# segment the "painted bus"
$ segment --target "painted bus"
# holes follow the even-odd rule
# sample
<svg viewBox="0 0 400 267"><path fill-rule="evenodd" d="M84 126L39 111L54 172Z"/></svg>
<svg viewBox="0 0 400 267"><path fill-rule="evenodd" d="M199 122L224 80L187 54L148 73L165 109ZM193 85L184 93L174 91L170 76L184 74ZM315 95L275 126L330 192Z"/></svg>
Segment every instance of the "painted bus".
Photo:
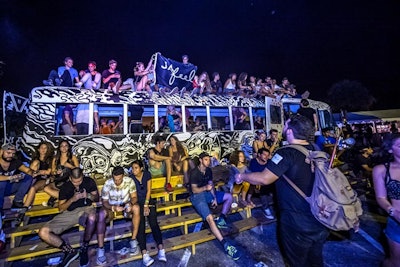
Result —
<svg viewBox="0 0 400 267"><path fill-rule="evenodd" d="M153 146L152 140L155 135L165 135L167 142L171 135L176 136L186 147L191 157L195 157L203 151L207 152L218 160L225 158L236 149L251 150L256 131L263 130L267 132L271 129L276 129L281 133L285 120L300 107L300 98L287 98L279 99L268 97L252 98L218 95L199 96L161 95L156 92L150 96L143 92L123 91L118 96L107 90L93 90L64 87L53 87L45 86L33 88L28 99L5 91L3 97L4 141L16 144L24 159L28 162L37 145L44 140L50 142L55 148L63 140L67 140L73 147L73 151L78 157L85 173L108 175L113 166L129 166L135 159L143 159L147 150ZM97 104L99 120L119 122L118 133L110 134L99 134L94 131L93 111L89 113L89 129L87 134L75 135L65 135L60 125L62 120L62 111L66 105L71 105L75 109L78 104L88 104L90 112ZM335 126L330 106L323 102L309 99L310 106L316 110L319 122L319 129ZM162 121L168 121L167 108L175 108L181 115L178 126L174 130ZM140 132L133 132L132 123L141 123L144 129ZM244 121L239 127L237 115L239 111L246 114ZM193 123L197 120L205 126L202 130L194 130ZM144 108L138 122L136 111L139 106ZM263 127L255 127L256 119L262 121Z"/></svg>

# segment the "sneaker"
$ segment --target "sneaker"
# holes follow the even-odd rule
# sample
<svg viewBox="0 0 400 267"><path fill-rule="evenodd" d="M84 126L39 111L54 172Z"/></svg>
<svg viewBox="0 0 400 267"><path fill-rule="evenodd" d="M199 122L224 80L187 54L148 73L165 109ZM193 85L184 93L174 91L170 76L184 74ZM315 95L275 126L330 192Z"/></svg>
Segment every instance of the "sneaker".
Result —
<svg viewBox="0 0 400 267"><path fill-rule="evenodd" d="M130 243L130 254L135 255L137 255L139 252L138 244L137 240L131 240Z"/></svg>
<svg viewBox="0 0 400 267"><path fill-rule="evenodd" d="M237 260L240 259L241 255L240 253L235 246L228 244L230 243L225 243L224 248L224 249L228 256L232 258L233 260Z"/></svg>
<svg viewBox="0 0 400 267"><path fill-rule="evenodd" d="M63 81L62 79L58 78L55 79L56 86L60 86Z"/></svg>
<svg viewBox="0 0 400 267"><path fill-rule="evenodd" d="M47 206L50 207L54 207L55 203L57 199L53 197L50 197L47 203Z"/></svg>
<svg viewBox="0 0 400 267"><path fill-rule="evenodd" d="M24 204L23 201L13 201L12 206L12 208L17 209L19 209L24 208Z"/></svg>
<svg viewBox="0 0 400 267"><path fill-rule="evenodd" d="M174 190L171 184L169 183L168 182L165 186L165 190L168 192L173 192Z"/></svg>
<svg viewBox="0 0 400 267"><path fill-rule="evenodd" d="M173 95L179 92L179 88L177 87L173 88L168 94L169 95Z"/></svg>
<svg viewBox="0 0 400 267"><path fill-rule="evenodd" d="M159 93L161 96L165 96L166 95L165 88L161 88L159 89Z"/></svg>
<svg viewBox="0 0 400 267"><path fill-rule="evenodd" d="M97 251L96 261L97 265L104 265L106 262L105 249L103 248L98 248Z"/></svg>
<svg viewBox="0 0 400 267"><path fill-rule="evenodd" d="M50 79L46 80L43 80L43 84L46 86L53 86L53 81Z"/></svg>
<svg viewBox="0 0 400 267"><path fill-rule="evenodd" d="M183 87L180 92L180 97L183 98L186 91L186 89L187 88Z"/></svg>
<svg viewBox="0 0 400 267"><path fill-rule="evenodd" d="M228 229L229 227L226 222L222 217L219 217L216 222L217 227L220 229Z"/></svg>
<svg viewBox="0 0 400 267"><path fill-rule="evenodd" d="M158 260L162 262L167 262L166 256L165 253L165 249L162 249L158 251Z"/></svg>
<svg viewBox="0 0 400 267"><path fill-rule="evenodd" d="M63 255L65 256L64 257L62 261L59 265L59 266L68 267L79 255L78 251L77 251L73 249Z"/></svg>
<svg viewBox="0 0 400 267"><path fill-rule="evenodd" d="M174 190L174 189L170 183L167 183L165 186L165 190L168 192L173 192Z"/></svg>
<svg viewBox="0 0 400 267"><path fill-rule="evenodd" d="M154 263L154 259L150 257L148 253L144 253L146 254L143 254L143 263L145 266L149 266Z"/></svg>
<svg viewBox="0 0 400 267"><path fill-rule="evenodd" d="M270 220L274 219L275 219L275 218L270 209L268 208L264 210L264 214L267 219L272 219Z"/></svg>
<svg viewBox="0 0 400 267"><path fill-rule="evenodd" d="M80 263L80 267L87 267L89 262L88 253L87 247L82 247L79 253Z"/></svg>
<svg viewBox="0 0 400 267"><path fill-rule="evenodd" d="M15 225L18 226L22 225L21 224L24 220L26 211L30 210L29 209L28 207L24 207L19 210L18 215L15 221Z"/></svg>
<svg viewBox="0 0 400 267"><path fill-rule="evenodd" d="M75 86L79 88L81 88L83 84L82 82L77 82L79 83L75 83Z"/></svg>

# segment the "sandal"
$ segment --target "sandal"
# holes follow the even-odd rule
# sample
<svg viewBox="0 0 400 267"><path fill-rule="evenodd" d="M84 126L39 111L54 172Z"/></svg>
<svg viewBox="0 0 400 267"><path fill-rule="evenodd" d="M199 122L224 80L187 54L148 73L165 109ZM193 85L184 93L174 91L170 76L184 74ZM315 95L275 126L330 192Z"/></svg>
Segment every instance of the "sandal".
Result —
<svg viewBox="0 0 400 267"><path fill-rule="evenodd" d="M243 207L247 207L249 205L246 200L240 199L239 202L239 204L243 206Z"/></svg>
<svg viewBox="0 0 400 267"><path fill-rule="evenodd" d="M257 206L250 200L248 201L247 202L249 207L251 208L255 208Z"/></svg>

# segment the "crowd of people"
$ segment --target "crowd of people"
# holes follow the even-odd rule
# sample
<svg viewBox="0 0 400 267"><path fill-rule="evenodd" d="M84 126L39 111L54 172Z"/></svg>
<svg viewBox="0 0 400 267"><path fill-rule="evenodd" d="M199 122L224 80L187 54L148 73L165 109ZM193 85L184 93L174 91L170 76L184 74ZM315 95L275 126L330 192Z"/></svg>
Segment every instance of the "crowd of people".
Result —
<svg viewBox="0 0 400 267"><path fill-rule="evenodd" d="M129 254L142 253L143 265L148 266L155 261L148 253L146 245L145 223L147 219L157 245L159 261L167 262L162 233L157 222L156 200L151 198L151 179L160 176L166 177L165 191L173 191L170 181L173 172L181 173L194 208L205 221L227 255L237 261L243 252L224 237L223 232L231 227L229 213L236 193L240 206L254 208L253 196L258 193L265 216L268 220L279 219L279 240L284 258L289 266L323 266L322 247L330 232L314 218L306 201L281 178L283 173L307 194L312 191L313 175L301 152L283 145L283 140L290 144L302 145L309 150L323 150L332 155L336 145L338 164L351 163L354 176L368 179L367 189L374 191L378 205L390 215L385 230L390 252L383 266L396 266L400 261L400 185L400 151L400 137L398 133L389 133L378 138L367 125L361 128L344 125L339 135L332 128L323 129L322 135L314 139L315 125L313 113L299 112L286 120L281 137L276 129L257 131L257 135L252 145L253 153L246 155L242 150L236 149L229 155L229 178L220 190L215 188L211 162L214 158L204 151L195 158L190 157L187 149L177 136L172 135L168 141L161 135L156 135L153 141L154 146L143 155L144 161L136 160L129 166L114 166L111 177L107 179L100 194L94 180L84 175L79 160L73 153L67 140L61 141L54 154L52 146L46 142L40 142L28 167L15 157L16 149L13 144L5 144L1 147L0 170L0 204L2 208L5 196L16 194L12 206L21 210L21 215L32 206L36 192L44 189L51 197L46 206L53 206L56 200L61 212L39 230L39 237L50 245L61 249L65 255L61 266L66 266L79 257L80 266L88 266L88 248L92 235L96 233L98 241L96 259L97 265L105 265L107 261L104 244L105 226L119 214L130 220L133 227L132 235L129 241ZM71 247L60 234L79 223L85 226L81 247L78 251ZM222 208L215 220L213 209L220 204ZM346 141L350 138L354 139L351 149L345 149ZM101 208L94 208L92 203L101 201ZM174 110L170 110L172 128ZM305 109L308 103L302 103Z"/></svg>
<svg viewBox="0 0 400 267"><path fill-rule="evenodd" d="M45 86L62 86L75 87L95 90L106 89L115 94L119 94L119 92L129 90L139 92L147 92L151 98L153 92L157 92L163 95L170 95L177 94L183 97L186 93L191 97L197 95L233 95L247 97L261 97L266 96L276 98L291 97L308 98L310 92L306 91L301 95L298 93L295 85L291 83L287 77L284 77L280 83L268 75L263 79L244 72L237 74L231 72L223 83L219 72L213 72L210 78L208 71L204 71L199 74L194 76L190 87L186 88L170 88L165 85L156 83L154 72L154 61L152 57L146 66L143 62L136 62L133 73L133 77L124 80L121 72L117 69L118 63L116 60L112 59L108 61L109 68L101 72L97 71L97 63L94 61L89 61L86 69L78 70L73 67L74 62L71 57L64 58L64 65L57 68L57 70L51 70L47 79L42 81ZM188 55L182 55L182 64L190 64Z"/></svg>

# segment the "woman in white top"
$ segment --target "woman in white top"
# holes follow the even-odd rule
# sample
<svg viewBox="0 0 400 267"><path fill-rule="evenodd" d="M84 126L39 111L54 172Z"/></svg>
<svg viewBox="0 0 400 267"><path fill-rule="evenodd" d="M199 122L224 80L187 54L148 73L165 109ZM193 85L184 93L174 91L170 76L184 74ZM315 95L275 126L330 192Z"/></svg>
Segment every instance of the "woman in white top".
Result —
<svg viewBox="0 0 400 267"><path fill-rule="evenodd" d="M236 73L231 73L230 75L229 73L229 78L225 81L224 86L224 93L227 95L234 95L236 92L236 80L237 76Z"/></svg>

